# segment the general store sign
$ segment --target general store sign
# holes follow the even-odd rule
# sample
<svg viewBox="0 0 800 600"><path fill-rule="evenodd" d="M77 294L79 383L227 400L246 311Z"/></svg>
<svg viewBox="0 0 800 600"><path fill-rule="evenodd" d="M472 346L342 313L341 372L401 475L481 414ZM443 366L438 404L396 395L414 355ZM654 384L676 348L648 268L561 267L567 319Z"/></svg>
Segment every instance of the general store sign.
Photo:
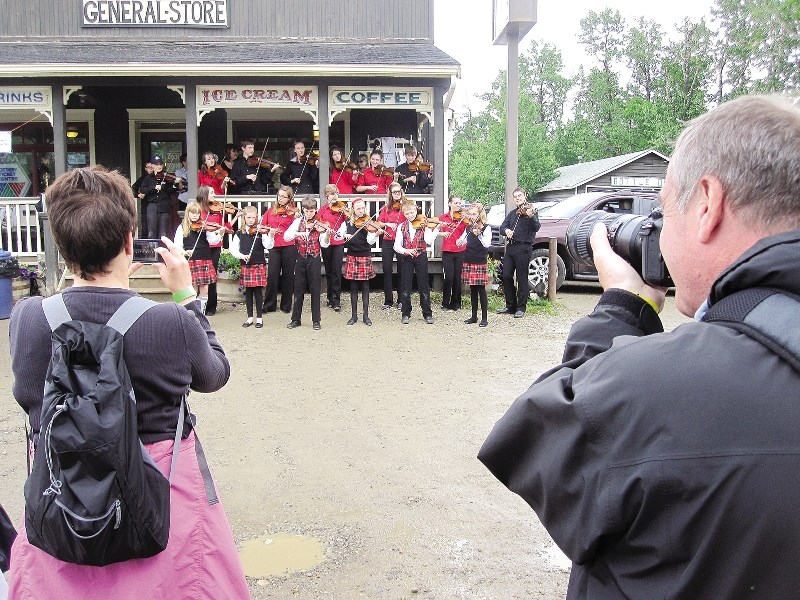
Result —
<svg viewBox="0 0 800 600"><path fill-rule="evenodd" d="M309 110L316 110L318 103L318 91L315 86L305 87L233 86L198 86L196 91L197 97L197 108L201 110L212 110L218 108L254 107L275 108L299 108Z"/></svg>
<svg viewBox="0 0 800 600"><path fill-rule="evenodd" d="M30 108L51 111L51 91L49 87L14 86L12 87L0 86L0 109L9 109Z"/></svg>
<svg viewBox="0 0 800 600"><path fill-rule="evenodd" d="M82 0L82 25L86 27L229 27L227 0Z"/></svg>
<svg viewBox="0 0 800 600"><path fill-rule="evenodd" d="M433 111L433 97L432 88L392 87L370 87L366 86L360 87L333 87L329 88L329 106L332 111L340 111L352 108L390 108L394 109L401 108L410 108L421 111Z"/></svg>

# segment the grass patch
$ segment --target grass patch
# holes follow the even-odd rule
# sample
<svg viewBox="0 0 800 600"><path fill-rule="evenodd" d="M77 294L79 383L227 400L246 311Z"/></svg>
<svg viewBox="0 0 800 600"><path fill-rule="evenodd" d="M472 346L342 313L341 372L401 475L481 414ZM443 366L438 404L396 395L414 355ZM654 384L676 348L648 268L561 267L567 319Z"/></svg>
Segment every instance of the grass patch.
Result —
<svg viewBox="0 0 800 600"><path fill-rule="evenodd" d="M530 298L526 307L526 312L530 314L542 314L555 316L558 312L558 308L556 304L552 303L545 299L535 298ZM489 292L488 297L488 306L489 312L493 312L505 306L505 300L504 296L495 292ZM442 292L431 292L431 302L433 306L441 306L442 302ZM470 309L470 296L468 291L462 294L462 309Z"/></svg>

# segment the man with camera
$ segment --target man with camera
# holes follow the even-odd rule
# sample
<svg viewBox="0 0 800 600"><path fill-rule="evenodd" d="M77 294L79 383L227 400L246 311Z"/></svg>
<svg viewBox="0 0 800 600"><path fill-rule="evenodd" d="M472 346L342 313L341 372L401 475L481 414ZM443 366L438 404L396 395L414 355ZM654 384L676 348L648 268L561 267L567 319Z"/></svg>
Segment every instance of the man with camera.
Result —
<svg viewBox="0 0 800 600"><path fill-rule="evenodd" d="M800 571L795 564L800 552L800 442L800 403L796 394L800 386L800 301L800 109L779 97L751 96L730 101L695 119L679 137L660 196L664 215L659 247L676 287L675 301L679 311L697 320L665 334L657 313L664 304L665 289L645 282L633 267L612 251L604 225L596 225L590 239L604 292L593 312L572 326L561 364L543 374L497 423L478 456L497 478L531 505L559 547L573 562L567 598L720 598L795 598L800 587ZM753 296L767 298L751 308Z"/></svg>

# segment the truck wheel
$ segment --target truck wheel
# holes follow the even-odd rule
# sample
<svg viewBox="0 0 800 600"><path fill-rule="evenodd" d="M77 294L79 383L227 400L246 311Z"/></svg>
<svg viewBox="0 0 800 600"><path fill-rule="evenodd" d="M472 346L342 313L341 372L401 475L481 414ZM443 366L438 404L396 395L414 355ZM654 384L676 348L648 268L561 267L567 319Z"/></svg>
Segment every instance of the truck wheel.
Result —
<svg viewBox="0 0 800 600"><path fill-rule="evenodd" d="M549 267L549 253L547 249L540 248L533 250L530 261L528 277L531 291L535 292L538 296L543 297L547 295L547 283ZM557 255L557 268L556 289L559 289L563 283L566 275L566 267L562 258Z"/></svg>

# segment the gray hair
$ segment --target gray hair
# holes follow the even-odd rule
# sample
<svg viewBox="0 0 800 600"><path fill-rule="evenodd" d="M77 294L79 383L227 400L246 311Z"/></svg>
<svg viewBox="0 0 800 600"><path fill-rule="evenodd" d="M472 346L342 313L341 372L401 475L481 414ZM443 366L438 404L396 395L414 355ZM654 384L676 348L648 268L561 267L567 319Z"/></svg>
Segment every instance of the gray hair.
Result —
<svg viewBox="0 0 800 600"><path fill-rule="evenodd" d="M705 175L713 175L720 181L731 209L744 215L756 226L772 233L800 227L800 109L787 98L776 95L764 96L742 96L725 103L693 120L678 138L670 164L670 173L676 188L676 207L679 212L685 212L701 178Z"/></svg>

